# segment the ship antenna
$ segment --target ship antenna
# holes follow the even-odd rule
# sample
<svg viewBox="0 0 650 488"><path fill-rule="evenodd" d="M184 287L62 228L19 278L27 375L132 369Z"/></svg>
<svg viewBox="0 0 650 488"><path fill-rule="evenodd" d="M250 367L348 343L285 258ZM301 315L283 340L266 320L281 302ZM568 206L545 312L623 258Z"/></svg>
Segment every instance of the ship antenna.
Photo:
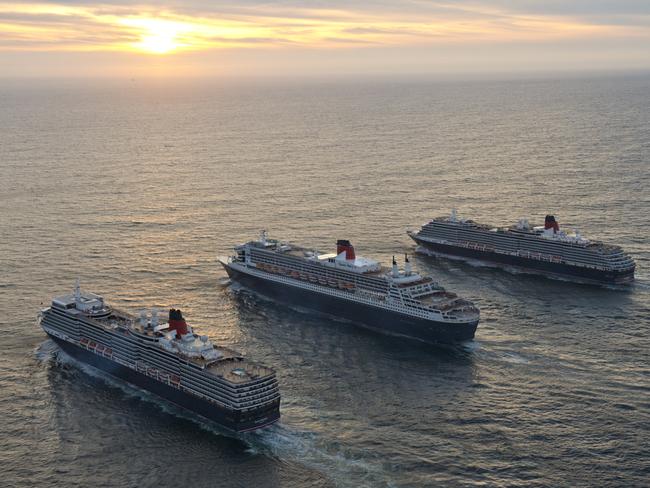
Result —
<svg viewBox="0 0 650 488"><path fill-rule="evenodd" d="M395 279L396 278L399 276L399 271L396 260L395 261L395 256L393 256L392 265L392 275Z"/></svg>

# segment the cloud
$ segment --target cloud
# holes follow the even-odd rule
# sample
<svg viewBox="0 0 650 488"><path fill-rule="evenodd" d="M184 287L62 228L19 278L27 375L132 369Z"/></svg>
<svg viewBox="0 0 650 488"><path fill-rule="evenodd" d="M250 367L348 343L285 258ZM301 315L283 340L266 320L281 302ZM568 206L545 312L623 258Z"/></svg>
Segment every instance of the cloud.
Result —
<svg viewBox="0 0 650 488"><path fill-rule="evenodd" d="M169 0L163 3L149 0L45 0L4 2L0 0L0 64L5 59L17 60L42 59L38 52L55 58L54 53L97 53L97 63L109 54L115 58L147 54L152 57L173 54L176 60L190 59L195 63L232 53L251 52L260 67L275 59L293 59L306 65L311 57L304 53L317 53L335 64L355 65L350 56L398 64L417 53L414 63L423 62L451 65L447 59L452 51L460 59L471 59L476 52L485 53L485 63L497 65L511 58L500 59L501 53L513 53L503 46L522 47L537 52L579 42L587 60L598 50L613 59L618 48L620 59L631 59L621 46L631 53L642 53L642 46L650 44L650 1L612 0L456 0L438 1L416 0L318 0L308 1L286 0ZM602 50L603 44L617 47Z"/></svg>
<svg viewBox="0 0 650 488"><path fill-rule="evenodd" d="M105 0L99 3L83 1L50 1L34 3L0 3L1 38L15 49L35 49L42 39L44 49L54 49L58 38L60 49L126 50L125 39L151 36L150 27L139 28L134 19L158 19L162 22L182 23L187 26L178 47L186 50L218 48L234 44L262 44L251 39L263 39L269 46L289 44L318 47L364 44L372 45L415 44L425 42L492 42L507 39L514 41L593 35L640 34L633 28L646 25L650 17L644 16L650 9L645 2L627 1L618 2L600 1L546 2L532 1L508 2L499 0L443 2L433 2L412 0L364 2L356 1L243 1L227 2L198 0L167 2L163 8L159 3L141 4L117 0ZM90 30L97 34L89 40L86 33Z"/></svg>

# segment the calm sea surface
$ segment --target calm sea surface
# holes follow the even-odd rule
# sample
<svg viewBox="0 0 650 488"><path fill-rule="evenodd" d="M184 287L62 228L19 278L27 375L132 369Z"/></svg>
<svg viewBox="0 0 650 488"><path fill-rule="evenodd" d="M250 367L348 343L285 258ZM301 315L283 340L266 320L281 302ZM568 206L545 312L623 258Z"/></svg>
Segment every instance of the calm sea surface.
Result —
<svg viewBox="0 0 650 488"><path fill-rule="evenodd" d="M648 486L650 467L650 77L606 79L453 83L406 82L281 84L106 82L0 82L0 326L0 472L3 486L204 487ZM479 305L483 316L474 342L450 351L382 337L336 320L271 302L229 284L216 259L266 227L272 236L331 250L337 238L351 238L359 254L383 259L415 249L404 232L456 207L460 215L503 226L525 216L537 222L553 212L563 226L622 245L638 262L638 281L628 289L605 289L506 273L490 268L417 256L415 266ZM36 313L55 294L69 291L78 276L84 287L135 313L145 306L181 306L190 323L219 342L277 369L283 396L281 423L263 432L234 438L140 391L124 386L60 354L35 323Z"/></svg>

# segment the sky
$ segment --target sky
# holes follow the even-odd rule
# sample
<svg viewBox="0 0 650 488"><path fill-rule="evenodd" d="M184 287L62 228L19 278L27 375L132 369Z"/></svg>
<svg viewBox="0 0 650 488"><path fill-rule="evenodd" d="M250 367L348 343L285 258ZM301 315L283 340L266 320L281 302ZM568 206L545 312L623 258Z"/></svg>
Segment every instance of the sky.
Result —
<svg viewBox="0 0 650 488"><path fill-rule="evenodd" d="M650 0L479 0L437 1L415 0L344 1L250 0L171 0L166 2L110 0L34 1L0 2L0 77L202 77L318 77L354 75L431 75L470 74L650 70Z"/></svg>

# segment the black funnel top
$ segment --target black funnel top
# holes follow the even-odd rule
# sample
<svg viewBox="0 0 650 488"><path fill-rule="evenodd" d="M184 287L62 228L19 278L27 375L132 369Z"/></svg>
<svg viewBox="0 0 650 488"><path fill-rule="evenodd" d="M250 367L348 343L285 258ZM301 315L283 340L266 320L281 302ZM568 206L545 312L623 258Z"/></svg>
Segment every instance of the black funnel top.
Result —
<svg viewBox="0 0 650 488"><path fill-rule="evenodd" d="M180 309L175 309L173 308L169 310L169 319L172 320L183 320L182 314Z"/></svg>

